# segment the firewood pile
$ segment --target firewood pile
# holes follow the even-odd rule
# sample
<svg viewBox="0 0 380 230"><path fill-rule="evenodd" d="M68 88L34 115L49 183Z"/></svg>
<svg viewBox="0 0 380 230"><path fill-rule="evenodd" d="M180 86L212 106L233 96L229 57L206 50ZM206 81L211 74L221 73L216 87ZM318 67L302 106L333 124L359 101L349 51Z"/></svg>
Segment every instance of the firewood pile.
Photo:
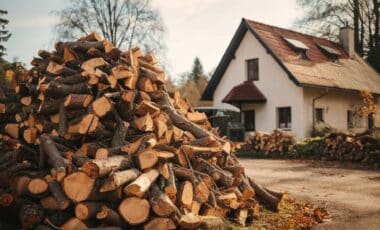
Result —
<svg viewBox="0 0 380 230"><path fill-rule="evenodd" d="M245 144L243 145L241 150L246 151L252 151L265 153L267 155L274 153L279 153L281 154L287 152L289 148L295 141L294 137L291 133L283 131L279 129L277 129L272 132L257 131L248 136Z"/></svg>
<svg viewBox="0 0 380 230"><path fill-rule="evenodd" d="M329 135L322 139L320 146L320 150L323 154L322 157L330 160L349 161L370 162L380 162L380 140L371 136L367 134L357 135L350 135L343 133L334 133Z"/></svg>
<svg viewBox="0 0 380 230"><path fill-rule="evenodd" d="M234 154L234 146L227 140L218 136L212 129L205 115L194 111L178 94L168 95L165 89L164 71L157 64L156 58L151 54L144 55L138 47L124 52L93 33L74 42L58 42L52 52L41 50L31 63L33 67L19 82L16 88L0 100L1 163L0 168L0 220L15 223L25 229L124 229L128 228L165 229L211 227L220 221L231 220L243 226L259 216L260 205L276 211L283 194L266 189L247 176ZM272 143L282 139L275 136ZM281 148L276 145L267 149Z"/></svg>

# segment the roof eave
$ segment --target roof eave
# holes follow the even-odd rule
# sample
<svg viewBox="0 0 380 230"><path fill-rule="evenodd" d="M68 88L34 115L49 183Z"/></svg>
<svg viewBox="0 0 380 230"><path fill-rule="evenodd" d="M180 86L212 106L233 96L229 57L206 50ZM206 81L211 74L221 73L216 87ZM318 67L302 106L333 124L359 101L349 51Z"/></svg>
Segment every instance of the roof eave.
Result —
<svg viewBox="0 0 380 230"><path fill-rule="evenodd" d="M231 41L230 42L228 47L224 54L215 71L206 87L206 88L202 95L201 100L213 100L213 97L215 90L224 74L231 60L234 58L235 52L239 46L241 41L246 33L247 31L247 27L245 22L244 20L246 19L242 19L242 20Z"/></svg>
<svg viewBox="0 0 380 230"><path fill-rule="evenodd" d="M361 91L362 90L354 89L347 89L338 87L326 86L318 85L314 84L302 83L299 85L304 88L309 88L324 89L328 91L329 90L334 90L342 92L351 93L360 93ZM377 96L380 96L380 92L370 92L373 94Z"/></svg>

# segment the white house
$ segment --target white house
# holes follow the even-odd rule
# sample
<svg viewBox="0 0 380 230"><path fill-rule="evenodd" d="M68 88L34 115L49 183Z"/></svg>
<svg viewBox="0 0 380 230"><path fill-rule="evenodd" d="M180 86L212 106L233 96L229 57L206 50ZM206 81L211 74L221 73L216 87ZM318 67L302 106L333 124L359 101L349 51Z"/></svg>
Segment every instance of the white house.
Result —
<svg viewBox="0 0 380 230"><path fill-rule="evenodd" d="M271 131L277 128L292 131L298 139L309 136L314 122L323 121L340 130L350 130L356 132L363 131L374 125L373 119L358 116L358 110L363 104L360 91L366 90L372 92L375 96L376 102L380 108L380 75L355 53L353 29L349 27L345 27L340 30L340 42L336 43L328 40L264 24L243 18L240 24L202 96L202 100L212 100L214 106L228 108L236 107L240 109L244 125L247 132L258 130L263 131Z"/></svg>

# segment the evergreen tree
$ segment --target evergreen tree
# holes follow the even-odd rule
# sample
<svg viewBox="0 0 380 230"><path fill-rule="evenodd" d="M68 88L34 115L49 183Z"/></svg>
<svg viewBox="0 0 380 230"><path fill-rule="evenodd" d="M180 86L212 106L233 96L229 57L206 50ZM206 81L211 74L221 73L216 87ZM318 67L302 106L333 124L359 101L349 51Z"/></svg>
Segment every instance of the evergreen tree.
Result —
<svg viewBox="0 0 380 230"><path fill-rule="evenodd" d="M203 65L202 65L200 60L197 56L194 60L191 72L189 76L189 80L194 80L195 82L199 81L202 77L204 78L205 76L203 68Z"/></svg>
<svg viewBox="0 0 380 230"><path fill-rule="evenodd" d="M0 57L2 57L5 53L6 49L4 45L1 43L7 42L11 35L11 34L7 29L6 31L6 26L9 22L9 20L4 17L9 13L5 10L0 9Z"/></svg>

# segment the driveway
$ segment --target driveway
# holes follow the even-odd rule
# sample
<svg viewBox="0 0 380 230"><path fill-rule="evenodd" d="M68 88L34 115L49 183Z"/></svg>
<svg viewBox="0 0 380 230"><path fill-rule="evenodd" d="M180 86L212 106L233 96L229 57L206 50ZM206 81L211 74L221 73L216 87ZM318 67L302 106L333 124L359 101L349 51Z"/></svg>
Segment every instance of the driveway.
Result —
<svg viewBox="0 0 380 230"><path fill-rule="evenodd" d="M380 229L380 171L372 171L364 169L354 165L345 165L335 162L305 161L281 160L245 159L241 159L242 164L246 167L246 171L248 175L254 177L257 182L271 189L281 191L286 191L294 197L305 200L311 201L312 203L326 207L332 219L322 224L316 226L315 229L321 230L322 229Z"/></svg>

